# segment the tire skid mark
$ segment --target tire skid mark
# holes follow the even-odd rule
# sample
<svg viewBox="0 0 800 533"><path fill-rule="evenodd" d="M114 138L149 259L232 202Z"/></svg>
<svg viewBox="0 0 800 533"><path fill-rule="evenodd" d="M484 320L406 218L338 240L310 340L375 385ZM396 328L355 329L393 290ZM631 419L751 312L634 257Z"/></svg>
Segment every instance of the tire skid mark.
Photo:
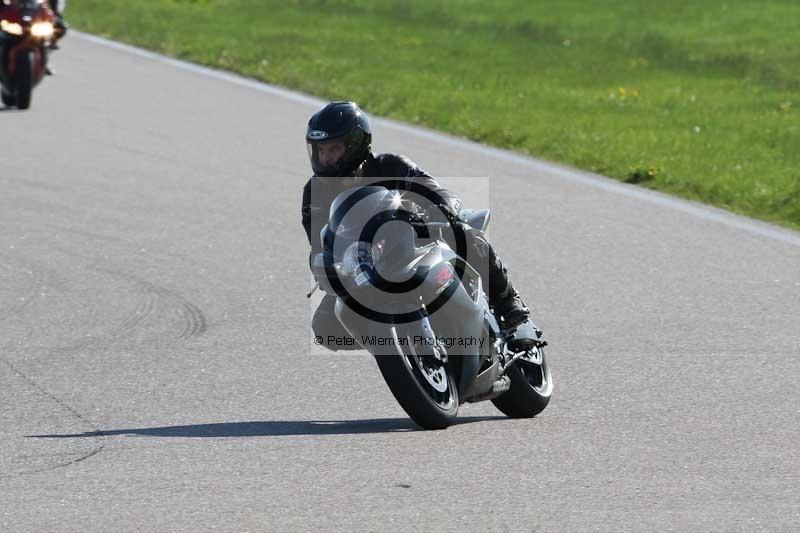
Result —
<svg viewBox="0 0 800 533"><path fill-rule="evenodd" d="M134 311L124 318L122 322L110 332L111 336L124 335L132 330L155 312L157 308L163 305L176 313L182 324L178 337L180 339L187 339L201 335L207 330L207 320L201 309L184 297L166 288L141 279L133 275L96 266L95 269L113 276L126 279L135 284L142 297Z"/></svg>
<svg viewBox="0 0 800 533"><path fill-rule="evenodd" d="M109 333L113 336L122 335L134 329L152 314L155 308L158 298L157 294L151 291L145 291L142 296L133 312L125 317L121 323Z"/></svg>
<svg viewBox="0 0 800 533"><path fill-rule="evenodd" d="M185 339L196 337L203 334L207 330L207 325L205 317L201 310L193 304L179 295L173 294L175 296L185 320L186 326L180 334L180 338Z"/></svg>
<svg viewBox="0 0 800 533"><path fill-rule="evenodd" d="M119 337L135 329L139 324L143 322L154 312L158 297L153 291L143 289L137 284L139 297L132 312L123 315L119 323L103 328L99 334L86 338L80 337L69 343L62 345L60 349L78 349L103 339ZM89 261L89 257L59 245L51 245L51 249L68 256ZM124 275L112 270L95 266L88 266L87 268L118 278L122 277L130 281L136 282L131 276Z"/></svg>
<svg viewBox="0 0 800 533"><path fill-rule="evenodd" d="M177 313L177 315L181 320L183 326L178 336L181 339L186 339L200 335L206 331L207 327L206 319L201 309L182 296L164 287L158 286L146 281L134 278L134 280L145 292L155 298L158 303L162 303Z"/></svg>
<svg viewBox="0 0 800 533"><path fill-rule="evenodd" d="M95 448L88 452L83 453L79 452L74 455L80 455L80 457L53 465L33 470L19 472L14 474L0 474L0 478L8 478L39 473L73 465L86 460L100 453L105 447L104 438L106 434L79 412L53 394L49 392L24 373L8 360L4 358L0 357L0 362L4 363L10 368L12 372L20 377L40 393L53 401L73 417L78 420L87 427L91 428L93 434L92 438L96 438L100 439L100 443Z"/></svg>
<svg viewBox="0 0 800 533"><path fill-rule="evenodd" d="M120 322L91 340L79 339L66 346L70 348L77 348L100 338L120 337L130 333L158 311L159 307L165 307L170 313L175 313L180 322L179 331L177 338L184 340L202 335L207 329L207 320L201 309L190 301L176 292L143 279L135 275L105 266L89 264L87 268L103 273L115 278L126 280L134 285L139 297L133 310L122 318ZM54 244L51 248L67 255L94 262L95 259Z"/></svg>

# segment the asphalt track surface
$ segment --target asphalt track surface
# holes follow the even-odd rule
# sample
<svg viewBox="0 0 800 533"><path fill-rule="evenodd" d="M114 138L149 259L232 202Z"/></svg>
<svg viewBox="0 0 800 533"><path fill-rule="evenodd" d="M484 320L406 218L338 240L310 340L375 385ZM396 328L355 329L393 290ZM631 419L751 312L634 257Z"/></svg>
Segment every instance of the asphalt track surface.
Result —
<svg viewBox="0 0 800 533"><path fill-rule="evenodd" d="M800 234L551 165L386 121L374 121L376 150L402 152L438 176L490 176L493 239L548 337L556 390L549 408L534 420L508 420L488 403L463 406L460 424L441 432L418 431L393 399L367 352L323 355L310 344L306 240L299 219L300 191L308 173L303 126L320 101L100 43L73 33L54 59L59 74L37 89L30 112L0 111L0 137L4 145L0 188L0 531L275 531L280 530L719 531L790 530L800 528L800 359ZM489 201L460 179L458 186L472 205Z"/></svg>

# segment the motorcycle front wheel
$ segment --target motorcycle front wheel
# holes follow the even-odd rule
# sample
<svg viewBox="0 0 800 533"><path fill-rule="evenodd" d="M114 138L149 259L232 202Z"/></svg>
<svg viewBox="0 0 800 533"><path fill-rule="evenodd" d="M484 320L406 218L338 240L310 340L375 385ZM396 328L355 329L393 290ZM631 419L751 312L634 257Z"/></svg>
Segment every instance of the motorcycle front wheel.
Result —
<svg viewBox="0 0 800 533"><path fill-rule="evenodd" d="M413 421L425 429L444 429L453 424L457 416L459 405L458 392L453 374L448 365L434 356L433 351L416 346L412 341L415 336L401 332L398 336L398 327L391 327L392 335L395 342L396 353L379 355L375 355L376 362L385 380L396 400Z"/></svg>
<svg viewBox="0 0 800 533"><path fill-rule="evenodd" d="M34 82L33 62L31 57L31 53L27 51L23 51L17 58L16 70L14 75L15 87L15 95L16 105L18 109L24 110L30 107Z"/></svg>
<svg viewBox="0 0 800 533"><path fill-rule="evenodd" d="M14 107L16 104L16 100L10 92L7 92L5 88L1 88L0 91L0 97L3 104L7 107Z"/></svg>

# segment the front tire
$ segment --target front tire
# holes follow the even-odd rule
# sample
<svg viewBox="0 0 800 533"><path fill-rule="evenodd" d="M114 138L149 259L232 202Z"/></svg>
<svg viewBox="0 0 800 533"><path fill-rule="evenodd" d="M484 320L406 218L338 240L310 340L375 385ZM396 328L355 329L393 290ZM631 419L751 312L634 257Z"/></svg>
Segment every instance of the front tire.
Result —
<svg viewBox="0 0 800 533"><path fill-rule="evenodd" d="M437 367L432 362L433 358L419 354L412 343L413 335L405 336L406 341L403 346L398 339L396 328L392 328L397 354L376 355L375 359L382 374L393 395L405 412L420 426L426 429L444 429L453 424L457 416L459 405L458 392L453 374L448 365L442 363Z"/></svg>
<svg viewBox="0 0 800 533"><path fill-rule="evenodd" d="M14 75L15 95L16 105L19 109L24 110L29 108L31 103L34 80L33 65L30 52L23 52L18 58Z"/></svg>
<svg viewBox="0 0 800 533"><path fill-rule="evenodd" d="M0 98L3 104L7 107L13 107L16 105L16 101L11 93L7 92L5 88L1 88L0 91Z"/></svg>
<svg viewBox="0 0 800 533"><path fill-rule="evenodd" d="M551 398L553 387L552 377L544 355L543 347L537 347L528 354L517 360L506 372L511 381L510 389L492 401L497 408L510 418L532 418L545 409Z"/></svg>

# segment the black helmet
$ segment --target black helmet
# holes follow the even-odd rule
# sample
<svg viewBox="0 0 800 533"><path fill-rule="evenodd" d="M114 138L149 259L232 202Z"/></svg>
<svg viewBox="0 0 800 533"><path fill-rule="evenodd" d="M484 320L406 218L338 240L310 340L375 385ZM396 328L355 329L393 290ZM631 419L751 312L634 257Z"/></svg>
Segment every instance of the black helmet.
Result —
<svg viewBox="0 0 800 533"><path fill-rule="evenodd" d="M371 129L367 116L354 102L344 101L330 103L313 115L309 121L306 133L306 138L312 169L317 177L337 177L352 176L356 170L368 157L371 149ZM329 143L338 144L342 147L341 154L332 161L320 157L320 146L329 146Z"/></svg>

